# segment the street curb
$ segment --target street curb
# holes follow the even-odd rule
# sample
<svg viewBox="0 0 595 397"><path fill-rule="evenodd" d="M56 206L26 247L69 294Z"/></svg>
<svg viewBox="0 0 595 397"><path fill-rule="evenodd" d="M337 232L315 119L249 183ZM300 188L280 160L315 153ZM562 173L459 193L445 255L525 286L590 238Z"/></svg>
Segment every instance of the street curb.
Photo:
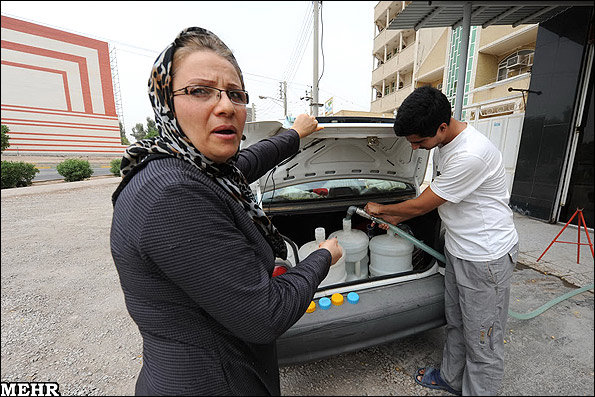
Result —
<svg viewBox="0 0 595 397"><path fill-rule="evenodd" d="M1 199L29 195L58 192L56 191L70 190L87 187L91 185L95 186L106 185L116 185L120 183L123 178L120 177L108 175L106 176L101 176L93 177L87 180L74 182L66 182L62 180L58 181L47 181L34 183L32 186L6 189L1 189Z"/></svg>

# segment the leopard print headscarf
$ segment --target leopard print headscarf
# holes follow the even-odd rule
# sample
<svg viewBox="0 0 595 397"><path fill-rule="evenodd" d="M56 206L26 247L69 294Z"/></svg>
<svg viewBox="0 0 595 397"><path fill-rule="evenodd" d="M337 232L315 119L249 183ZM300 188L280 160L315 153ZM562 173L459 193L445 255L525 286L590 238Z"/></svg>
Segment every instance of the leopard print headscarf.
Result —
<svg viewBox="0 0 595 397"><path fill-rule="evenodd" d="M171 84L172 80L171 73L173 55L179 44L179 39L188 35L211 35L218 40L217 36L205 29L197 27L191 27L182 31L177 37L157 58L153 66L148 84L149 97L154 110L156 124L160 135L150 139L144 139L133 144L128 147L121 162L121 173L123 180L112 198L114 206L118 195L136 172L130 172L136 167L142 168L150 157L155 154L176 157L191 164L210 177L227 192L240 204L266 239L276 256L286 259L287 255L287 249L284 240L257 202L244 176L238 168L234 165L237 160L237 153L225 163L217 164L203 155L192 143L179 126L175 116Z"/></svg>

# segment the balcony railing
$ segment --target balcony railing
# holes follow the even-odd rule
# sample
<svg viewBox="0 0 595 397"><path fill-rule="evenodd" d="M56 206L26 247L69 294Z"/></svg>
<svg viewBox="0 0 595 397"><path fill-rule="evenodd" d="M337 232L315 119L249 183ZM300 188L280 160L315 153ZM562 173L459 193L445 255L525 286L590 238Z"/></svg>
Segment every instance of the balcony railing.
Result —
<svg viewBox="0 0 595 397"><path fill-rule="evenodd" d="M397 70L401 70L409 65L413 63L414 59L414 46L412 45L407 47L400 52L394 55L386 62L382 65L378 66L372 73L372 84L375 85L381 83L383 79L395 74Z"/></svg>
<svg viewBox="0 0 595 397"><path fill-rule="evenodd" d="M386 12L388 9L391 3L390 1L381 1L375 6L374 11L374 21L375 21L382 17L386 18Z"/></svg>
<svg viewBox="0 0 595 397"><path fill-rule="evenodd" d="M373 45L373 53L383 53L384 47L388 42L392 40L399 35L399 30L391 30L385 29L375 37Z"/></svg>
<svg viewBox="0 0 595 397"><path fill-rule="evenodd" d="M408 95L412 92L413 87L410 83L402 88L389 94L377 99L371 103L371 112L376 112L383 113L391 112L395 108L399 106Z"/></svg>

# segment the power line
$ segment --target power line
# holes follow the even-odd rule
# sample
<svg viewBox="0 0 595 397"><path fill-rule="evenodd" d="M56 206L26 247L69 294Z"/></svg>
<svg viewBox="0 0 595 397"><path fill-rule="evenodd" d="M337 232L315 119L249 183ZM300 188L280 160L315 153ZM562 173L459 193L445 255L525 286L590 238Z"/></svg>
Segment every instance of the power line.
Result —
<svg viewBox="0 0 595 397"><path fill-rule="evenodd" d="M292 68L291 71L286 79L287 82L292 81L292 80L299 69L300 66L303 59L303 57L307 48L307 40L311 34L313 29L313 25L311 23L310 25L307 33L308 34L304 36L305 40L304 40L300 49L299 56L297 60L292 64Z"/></svg>
<svg viewBox="0 0 595 397"><path fill-rule="evenodd" d="M301 46L305 36L310 24L310 20L312 19L312 8L313 6L311 2L309 2L309 7L306 8L306 12L303 17L302 24L291 54L288 59L288 62L283 75L283 80L291 80L290 76L295 64L294 60L300 52Z"/></svg>
<svg viewBox="0 0 595 397"><path fill-rule="evenodd" d="M306 49L308 44L308 40L312 32L313 28L313 8L309 8L308 12L309 14L307 21L307 27L304 31L304 35L300 36L298 44L295 47L296 51L295 52L296 55L290 58L291 66L289 70L286 74L284 80L286 81L290 81L294 78L295 74L299 68ZM295 58L298 61L294 61Z"/></svg>
<svg viewBox="0 0 595 397"><path fill-rule="evenodd" d="M98 40L133 48L147 52L149 52L155 56L159 54L159 51L145 48L130 44L93 34L79 32L75 30L67 28L55 26L47 23L41 22L27 18L6 13L3 13L3 15L29 22L59 30ZM136 54L143 55L147 56L149 55L143 54Z"/></svg>

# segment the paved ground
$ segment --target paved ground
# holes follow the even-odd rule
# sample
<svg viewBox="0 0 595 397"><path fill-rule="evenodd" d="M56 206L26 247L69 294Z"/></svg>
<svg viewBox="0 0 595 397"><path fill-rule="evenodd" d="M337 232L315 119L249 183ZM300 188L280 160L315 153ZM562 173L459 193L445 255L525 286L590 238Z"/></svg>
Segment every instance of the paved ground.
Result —
<svg viewBox="0 0 595 397"><path fill-rule="evenodd" d="M109 251L109 232L112 211L110 197L120 179L116 177L95 177L88 181L38 183L31 187L2 190L1 303L1 381L58 381L62 395L133 395L135 380L142 361L142 345L138 331L126 312L123 297ZM511 318L508 324L505 375L501 395L594 395L593 352L593 290L563 301L532 320L523 321ZM306 364L281 368L281 390L284 395L448 395L416 386L411 377L418 366L439 364L444 330L440 328L391 343ZM526 313L562 294L593 282L593 259L588 247L581 248L580 263L576 263L576 245L554 244L540 261L536 260L564 225L553 225L515 214L515 222L521 239L519 263L514 273L511 295L511 309L519 313ZM566 241L576 241L578 229L570 227L561 237Z"/></svg>

